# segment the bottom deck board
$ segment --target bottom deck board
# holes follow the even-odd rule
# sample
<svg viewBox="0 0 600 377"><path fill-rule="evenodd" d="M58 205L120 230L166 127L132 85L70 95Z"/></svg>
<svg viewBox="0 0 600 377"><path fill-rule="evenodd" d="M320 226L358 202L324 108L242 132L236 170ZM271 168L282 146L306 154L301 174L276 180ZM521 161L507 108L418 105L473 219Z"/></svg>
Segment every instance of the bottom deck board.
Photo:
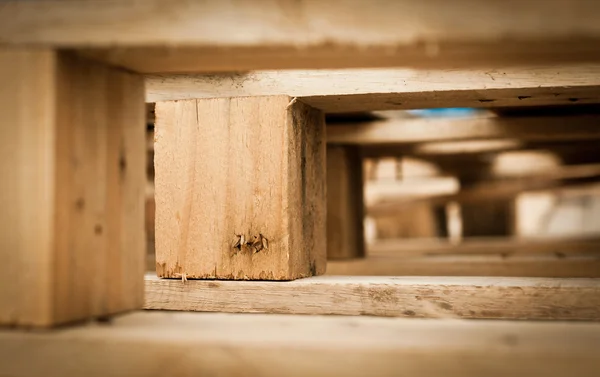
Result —
<svg viewBox="0 0 600 377"><path fill-rule="evenodd" d="M555 255L517 255L513 256L493 255L434 255L419 257L404 257L399 252L397 256L368 256L367 258L342 261L328 261L327 268L327 275L396 276L480 276L511 277L544 277L567 278L600 278L600 255Z"/></svg>
<svg viewBox="0 0 600 377"><path fill-rule="evenodd" d="M119 317L106 324L92 324L44 332L28 332L21 330L0 330L0 376L42 376L48 377L95 376L125 376L129 377L213 375L252 376L361 376L367 374L375 376L492 376L525 375L550 377L557 376L597 376L600 365L598 350L600 343L600 323L585 323L502 321L470 321L450 319L438 320L393 318L273 315L255 315L200 313L140 312Z"/></svg>
<svg viewBox="0 0 600 377"><path fill-rule="evenodd" d="M591 320L600 320L600 279L515 278L507 277L395 277L321 276L286 282L190 280L184 283L180 280L162 279L146 274L146 290L145 309L247 313L363 315L398 317L441 318Z"/></svg>

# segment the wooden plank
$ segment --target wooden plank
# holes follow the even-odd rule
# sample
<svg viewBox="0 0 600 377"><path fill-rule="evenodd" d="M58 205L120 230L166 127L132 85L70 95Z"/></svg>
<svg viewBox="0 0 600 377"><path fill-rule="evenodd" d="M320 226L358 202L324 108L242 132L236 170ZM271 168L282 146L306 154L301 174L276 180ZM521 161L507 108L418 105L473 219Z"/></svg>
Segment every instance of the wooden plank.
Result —
<svg viewBox="0 0 600 377"><path fill-rule="evenodd" d="M367 205L366 212L369 216L380 216L393 215L406 208L426 202L433 204L444 204L449 202L472 203L513 197L521 192L539 190L557 190L561 187L578 180L598 179L600 175L600 164L585 164L587 165L564 166L558 167L553 170L508 178L488 180L467 187L455 193L444 193L439 189L440 194L427 197L421 196L407 196L405 191L400 195L391 194L389 188L386 196L378 198L379 202Z"/></svg>
<svg viewBox="0 0 600 377"><path fill-rule="evenodd" d="M360 258L364 256L364 234L363 223L364 215L362 161L360 150L355 147L347 147L327 146L327 255L328 259Z"/></svg>
<svg viewBox="0 0 600 377"><path fill-rule="evenodd" d="M600 238L595 237L470 237L458 243L452 243L445 239L395 239L379 240L368 245L368 255L382 257L408 257L432 255L485 255L494 254L506 256L511 255L546 254L568 255L573 254L587 254L600 255Z"/></svg>
<svg viewBox="0 0 600 377"><path fill-rule="evenodd" d="M0 331L0 374L10 376L41 376L56 377L85 375L90 377L111 376L163 376L166 369L175 369L180 375L235 375L271 377L280 376L363 376L365 369L377 376L397 376L399 372L417 376L500 376L528 374L551 377L570 375L595 377L600 366L597 347L600 342L600 323L565 323L479 320L475 321L411 319L396 318L272 315L244 315L212 313L175 313L147 311L116 318L110 326L90 325L44 333Z"/></svg>
<svg viewBox="0 0 600 377"><path fill-rule="evenodd" d="M482 2L475 0L462 0L457 2L406 0L391 2L380 0L365 2L349 0L335 0L324 3L316 0L283 0L205 3L182 0L112 1L99 4L86 2L49 2L42 0L4 2L0 15L0 34L2 43L38 45L65 48L87 48L87 55L140 72L186 72L241 71L256 69L374 67L409 66L425 68L443 67L447 68L485 66L503 67L521 62L534 65L567 62L599 61L600 26L597 22L600 6L592 0L548 0L542 8L537 1Z"/></svg>
<svg viewBox="0 0 600 377"><path fill-rule="evenodd" d="M323 113L286 96L188 100L156 103L155 161L156 235L157 273L163 277L281 280L287 280L324 273L326 260L325 136Z"/></svg>
<svg viewBox="0 0 600 377"><path fill-rule="evenodd" d="M589 140L581 139L562 142L561 140L551 140L547 142L522 141L515 138L505 139L445 141L428 142L413 144L378 144L362 146L362 153L364 158L399 158L408 156L426 160L441 166L441 170L446 170L446 166L451 169L459 165L465 165L470 168L485 167L490 165L489 159L506 152L519 153L537 153L542 152L555 154L563 160L566 165L573 165L595 163L599 160L595 153L596 141L593 136Z"/></svg>
<svg viewBox="0 0 600 377"><path fill-rule="evenodd" d="M143 80L140 76L81 59L73 55L45 50L1 49L0 54L0 114L2 153L0 169L4 186L0 206L3 210L0 216L0 257L4 261L0 273L0 325L48 326L136 309L143 305L143 283L145 239L143 227L146 153L143 90Z"/></svg>
<svg viewBox="0 0 600 377"><path fill-rule="evenodd" d="M152 102L181 99L225 97L229 96L288 95L300 98L306 103L327 113L448 107L486 108L586 104L600 103L600 64L551 65L547 63L537 66L527 63L522 66L497 69L439 69L435 70L389 69L303 70L257 71L234 73L194 75L174 74L147 75L146 80L147 88L146 101ZM492 132L488 127L479 132Z"/></svg>
<svg viewBox="0 0 600 377"><path fill-rule="evenodd" d="M395 144L409 144L468 140L517 139L522 141L581 140L600 139L600 116L596 114L581 114L583 115L502 117L494 116L455 118L437 118L385 119L367 122L361 122L341 124L337 123L328 125L327 134L328 143L360 145Z"/></svg>
<svg viewBox="0 0 600 377"><path fill-rule="evenodd" d="M161 279L146 275L146 309L215 312L338 315L367 315L397 317L440 318L592 320L600 320L600 279L577 279L494 277L379 277L329 276L313 277L290 282L225 282L191 281L184 284L179 280Z"/></svg>
<svg viewBox="0 0 600 377"><path fill-rule="evenodd" d="M476 256L469 255L457 256L450 255L409 258L399 255L395 257L368 257L360 260L338 261L329 261L327 267L327 275L394 276L495 276L518 277L554 277L558 278L575 277L596 278L600 277L600 257L596 256L518 256L494 256L490 255Z"/></svg>

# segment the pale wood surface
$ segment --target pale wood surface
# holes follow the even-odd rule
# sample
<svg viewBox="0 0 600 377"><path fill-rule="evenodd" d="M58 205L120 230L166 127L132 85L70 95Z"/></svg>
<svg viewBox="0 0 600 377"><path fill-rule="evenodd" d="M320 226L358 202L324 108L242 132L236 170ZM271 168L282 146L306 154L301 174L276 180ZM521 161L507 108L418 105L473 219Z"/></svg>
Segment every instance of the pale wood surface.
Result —
<svg viewBox="0 0 600 377"><path fill-rule="evenodd" d="M163 376L171 371L179 375L268 376L364 376L365 371L375 376L500 376L528 374L538 376L596 376L599 369L598 346L600 342L600 323L534 323L519 321L472 321L451 319L439 320L391 318L273 315L254 315L203 313L140 312L115 319L110 325L90 325L44 333L29 333L14 331L0 331L0 374L8 376L129 376Z"/></svg>
<svg viewBox="0 0 600 377"><path fill-rule="evenodd" d="M328 146L327 151L327 250L328 259L349 258L355 258L364 256L364 235L363 222L364 216L362 160L359 149L352 146L348 147Z"/></svg>
<svg viewBox="0 0 600 377"><path fill-rule="evenodd" d="M324 273L326 259L325 222L325 147L324 118L322 113L286 96L188 100L156 103L155 159L156 231L157 270L161 277L209 278L286 280ZM258 240L258 248L245 244L254 242L254 237L265 238L265 244ZM236 245L243 234L242 246Z"/></svg>
<svg viewBox="0 0 600 377"><path fill-rule="evenodd" d="M146 275L146 309L193 311L295 314L367 315L402 317L444 318L537 319L565 319L593 320L600 319L600 279L588 279L461 277L389 277L327 276L314 277L288 282L220 282L195 280L184 283L178 280L162 279Z"/></svg>
<svg viewBox="0 0 600 377"><path fill-rule="evenodd" d="M0 10L0 34L2 43L40 45L65 48L89 48L88 55L140 72L185 72L240 71L255 69L372 67L394 66L443 67L504 66L518 62L533 64L553 62L598 61L600 56L597 46L600 39L600 26L597 21L600 10L597 2L586 0L547 0L542 7L537 1L492 1L464 0L449 2L442 0L363 1L345 0L320 1L316 0L282 0L209 3L183 0L149 0L141 2L133 0L95 2L34 0L5 2Z"/></svg>
<svg viewBox="0 0 600 377"><path fill-rule="evenodd" d="M344 261L329 261L327 265L327 275L396 276L495 276L518 277L567 277L600 278L600 256L559 256L553 255L525 256L517 255L513 256L477 255L441 255L409 258L399 255L394 257L368 256L363 259Z"/></svg>
<svg viewBox="0 0 600 377"><path fill-rule="evenodd" d="M143 282L145 245L144 226L144 197L146 156L143 90L143 79L139 76L84 60L72 55L42 50L2 49L0 53L0 116L2 148L1 171L4 188L1 198L1 242L0 253L3 263L0 275L0 324L47 326L140 308L143 303Z"/></svg>
<svg viewBox="0 0 600 377"><path fill-rule="evenodd" d="M147 90L146 101L151 102L180 99L237 96L276 95L283 94L302 98L305 103L330 113L341 112L405 109L436 107L509 107L598 103L600 99L600 65L587 64L553 66L549 64L537 66L530 63L519 67L503 67L499 69L451 69L439 70L388 69L305 70L257 71L250 72L196 75L174 74L150 75L146 77Z"/></svg>
<svg viewBox="0 0 600 377"><path fill-rule="evenodd" d="M401 119L395 118L364 122L341 124L336 123L328 125L327 134L328 143L369 145L384 144L400 144L473 140L508 139L514 138L524 141L569 140L587 140L600 138L600 115L594 114L583 115L500 117L496 116L453 118L415 118Z"/></svg>

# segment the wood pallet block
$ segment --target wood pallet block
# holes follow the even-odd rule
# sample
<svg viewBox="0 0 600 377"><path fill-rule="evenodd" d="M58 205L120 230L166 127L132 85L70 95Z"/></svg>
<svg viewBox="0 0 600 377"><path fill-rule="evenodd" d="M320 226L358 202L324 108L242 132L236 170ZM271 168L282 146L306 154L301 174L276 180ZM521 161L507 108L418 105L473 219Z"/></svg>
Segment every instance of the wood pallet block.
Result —
<svg viewBox="0 0 600 377"><path fill-rule="evenodd" d="M328 145L327 150L327 252L328 259L336 259L359 258L364 256L365 251L363 221L364 217L362 159L359 149L351 146L347 147Z"/></svg>
<svg viewBox="0 0 600 377"><path fill-rule="evenodd" d="M564 323L441 319L437 320L392 318L274 315L245 315L210 313L180 313L147 311L118 317L109 325L90 325L44 333L30 333L0 331L0 375L25 377L42 375L50 377L77 376L164 376L166 370L179 375L310 376L363 376L366 371L377 376L396 376L400 374L424 376L501 376L530 374L550 377L572 375L584 377L596 377L600 367L597 347L600 342L600 323Z"/></svg>
<svg viewBox="0 0 600 377"><path fill-rule="evenodd" d="M325 145L324 118L321 112L287 96L247 97L158 102L156 106L155 160L156 174L155 188L156 206L156 263L158 276L165 277L271 280L288 280L324 273L326 260L325 217Z"/></svg>
<svg viewBox="0 0 600 377"><path fill-rule="evenodd" d="M73 54L40 49L13 49L1 48L0 53L0 139L2 155L0 162L3 189L0 198L0 256L3 262L0 271L0 325L35 326L49 326L137 309L143 305L143 283L145 240L144 232L145 138L143 80L140 76L81 58Z"/></svg>

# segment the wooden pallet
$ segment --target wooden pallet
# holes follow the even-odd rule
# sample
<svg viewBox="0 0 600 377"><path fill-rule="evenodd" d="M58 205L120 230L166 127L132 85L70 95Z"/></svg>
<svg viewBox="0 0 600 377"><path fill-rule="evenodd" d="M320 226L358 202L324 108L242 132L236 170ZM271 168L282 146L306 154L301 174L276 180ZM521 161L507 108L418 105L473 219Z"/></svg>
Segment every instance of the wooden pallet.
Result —
<svg viewBox="0 0 600 377"><path fill-rule="evenodd" d="M600 264L596 252L526 255L453 255L401 256L367 255L359 238L361 159L370 149L355 145L369 143L373 157L391 153L380 143L413 144L470 139L517 139L538 150L561 140L560 155L589 165L574 172L559 171L551 181L595 179L598 161L585 161L580 150L595 151L597 113L507 115L505 108L600 103L600 4L586 0L483 2L475 0L334 1L216 2L151 0L107 2L7 1L0 6L0 118L3 186L1 223L0 320L0 333L0 376L218 374L263 375L357 375L369 370L376 375L486 375L527 374L595 376L600 367L596 349L600 341L599 323L468 321L459 318L598 320L598 279ZM393 119L352 128L341 124L326 138L325 113L458 106L499 109L499 115L458 124L423 121L401 130ZM144 279L144 208L147 151L145 101L156 101L156 243L159 275L177 280ZM546 276L554 279L472 277L440 278L316 277L327 269L329 274L408 275L480 275ZM110 320L111 315L144 308L174 310L293 313L286 316L226 314L137 312ZM314 276L292 282L190 281L186 278L286 280ZM344 317L320 314L412 316L443 319ZM460 153L451 162L458 166L474 156ZM326 191L336 194L337 203L326 203ZM337 176L326 177L326 166L337 168ZM42 332L23 329L71 326ZM327 235L327 225L344 232ZM331 252L339 261L326 261L328 247ZM80 324L99 317L103 324Z"/></svg>

